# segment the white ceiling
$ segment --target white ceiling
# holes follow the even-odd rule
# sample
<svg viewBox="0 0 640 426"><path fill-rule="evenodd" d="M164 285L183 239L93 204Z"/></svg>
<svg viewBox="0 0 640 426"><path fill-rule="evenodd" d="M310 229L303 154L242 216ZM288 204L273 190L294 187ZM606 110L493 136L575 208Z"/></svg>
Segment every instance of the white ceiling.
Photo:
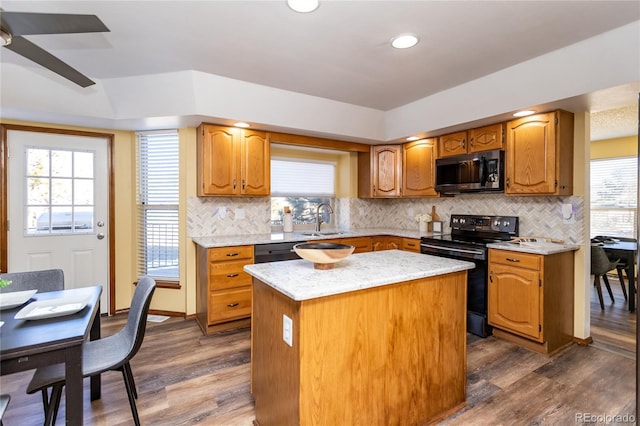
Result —
<svg viewBox="0 0 640 426"><path fill-rule="evenodd" d="M6 11L95 14L110 28L110 33L30 36L30 40L54 54L96 81L114 81L125 77L158 75L190 70L383 111L391 110L636 21L640 20L640 1L322 1L318 10L310 14L299 14L289 9L284 1L3 1L0 6ZM580 101L589 111L596 112L592 120L594 139L607 138L613 132L637 134L637 85L631 85L629 90L602 91L598 97L584 94ZM401 32L417 33L422 40L414 49L393 50L388 41ZM2 48L0 62L30 69L39 67L15 53ZM34 111L34 118L42 115L42 111ZM54 82L60 78L51 73Z"/></svg>

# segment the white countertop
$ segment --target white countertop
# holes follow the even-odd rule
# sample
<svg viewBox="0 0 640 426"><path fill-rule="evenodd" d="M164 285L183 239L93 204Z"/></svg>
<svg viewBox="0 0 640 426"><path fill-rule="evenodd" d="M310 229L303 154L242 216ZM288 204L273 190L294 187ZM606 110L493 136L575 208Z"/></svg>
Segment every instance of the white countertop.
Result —
<svg viewBox="0 0 640 426"><path fill-rule="evenodd" d="M373 252L354 254L335 264L332 270L319 270L314 268L313 263L302 259L279 262L257 264L243 266L246 272L294 300L300 301L359 290L471 269L475 267L473 263L400 250L387 250Z"/></svg>
<svg viewBox="0 0 640 426"><path fill-rule="evenodd" d="M327 239L385 235L418 239L422 236L430 235L433 233L421 233L417 230L396 229L384 228L372 228L368 229L358 229L346 231L337 231L328 229L324 229L320 232L327 233L334 233L331 235L311 236L301 234L309 231L299 231L290 233L276 232L268 234L258 234L238 235L193 237L192 239L196 244L204 248L221 247L243 245L264 244L282 242L300 242Z"/></svg>
<svg viewBox="0 0 640 426"><path fill-rule="evenodd" d="M492 243L487 245L487 247L494 249L506 250L536 254L547 255L569 251L574 251L579 249L581 245L546 242L523 242L515 243L505 242L503 243Z"/></svg>

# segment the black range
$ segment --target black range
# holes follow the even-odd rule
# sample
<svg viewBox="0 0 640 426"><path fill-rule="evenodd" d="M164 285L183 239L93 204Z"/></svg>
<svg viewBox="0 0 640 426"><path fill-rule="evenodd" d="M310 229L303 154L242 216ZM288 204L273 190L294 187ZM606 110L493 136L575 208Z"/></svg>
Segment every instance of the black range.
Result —
<svg viewBox="0 0 640 426"><path fill-rule="evenodd" d="M492 329L487 322L487 288L488 251L487 244L491 243L508 241L518 236L519 221L517 216L458 215L453 213L450 220L451 234L436 235L421 237L421 253L473 262L477 266L468 272L467 295L467 331L482 337L486 337L492 334Z"/></svg>

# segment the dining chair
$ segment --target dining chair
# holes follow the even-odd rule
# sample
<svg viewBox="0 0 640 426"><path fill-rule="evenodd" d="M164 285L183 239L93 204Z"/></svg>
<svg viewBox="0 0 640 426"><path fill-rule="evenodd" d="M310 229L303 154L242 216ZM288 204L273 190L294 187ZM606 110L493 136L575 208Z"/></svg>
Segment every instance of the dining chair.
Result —
<svg viewBox="0 0 640 426"><path fill-rule="evenodd" d="M620 259L617 266L617 272L620 282L624 284L623 275L623 271L627 276L627 280L629 280L628 274L627 269L628 271L628 263L624 260ZM612 236L596 236L595 239L603 242L607 241L616 240L627 242L638 242L635 238L622 237ZM626 290L623 284L623 292L626 301L628 299Z"/></svg>
<svg viewBox="0 0 640 426"><path fill-rule="evenodd" d="M597 291L601 308L603 310L605 309L603 300L601 284L600 283L600 277L602 277L611 299L614 302L613 292L612 292L606 273L617 268L618 260L611 261L602 247L596 244L591 244L591 274L594 275L594 285ZM621 282L622 289L626 293L623 282Z"/></svg>
<svg viewBox="0 0 640 426"><path fill-rule="evenodd" d="M140 425L138 414L135 402L137 395L134 378L130 366L130 361L140 348L144 337L146 326L146 321L152 296L156 287L155 281L149 277L142 277L138 282L133 297L126 324L120 331L113 335L93 341L87 341L83 342L82 368L84 377L91 377L109 371L121 371L131 409L134 422L136 426ZM32 394L41 390L45 414L45 425L54 424L56 419L65 380L64 371L64 365L59 364L37 369L27 387L27 393ZM52 389L50 399L47 392L50 386Z"/></svg>
<svg viewBox="0 0 640 426"><path fill-rule="evenodd" d="M64 290L64 275L62 269L49 269L47 270L41 270L20 272L4 273L0 274L0 279L10 280L12 283L8 286L0 289L0 293L5 293L36 289L41 292Z"/></svg>
<svg viewBox="0 0 640 426"><path fill-rule="evenodd" d="M2 394L1 396L0 394L0 426L4 425L3 424L2 419L10 401L10 395L6 394Z"/></svg>

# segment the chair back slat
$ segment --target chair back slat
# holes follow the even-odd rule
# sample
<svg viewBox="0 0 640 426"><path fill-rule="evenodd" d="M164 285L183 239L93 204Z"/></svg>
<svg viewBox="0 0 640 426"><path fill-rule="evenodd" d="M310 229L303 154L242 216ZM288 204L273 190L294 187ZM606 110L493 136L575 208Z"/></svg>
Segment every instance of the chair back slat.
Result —
<svg viewBox="0 0 640 426"><path fill-rule="evenodd" d="M0 279L11 280L12 284L6 287L0 289L0 293L5 293L29 290L37 290L41 292L64 290L64 275L62 269L50 269L44 270L6 273L0 274Z"/></svg>

